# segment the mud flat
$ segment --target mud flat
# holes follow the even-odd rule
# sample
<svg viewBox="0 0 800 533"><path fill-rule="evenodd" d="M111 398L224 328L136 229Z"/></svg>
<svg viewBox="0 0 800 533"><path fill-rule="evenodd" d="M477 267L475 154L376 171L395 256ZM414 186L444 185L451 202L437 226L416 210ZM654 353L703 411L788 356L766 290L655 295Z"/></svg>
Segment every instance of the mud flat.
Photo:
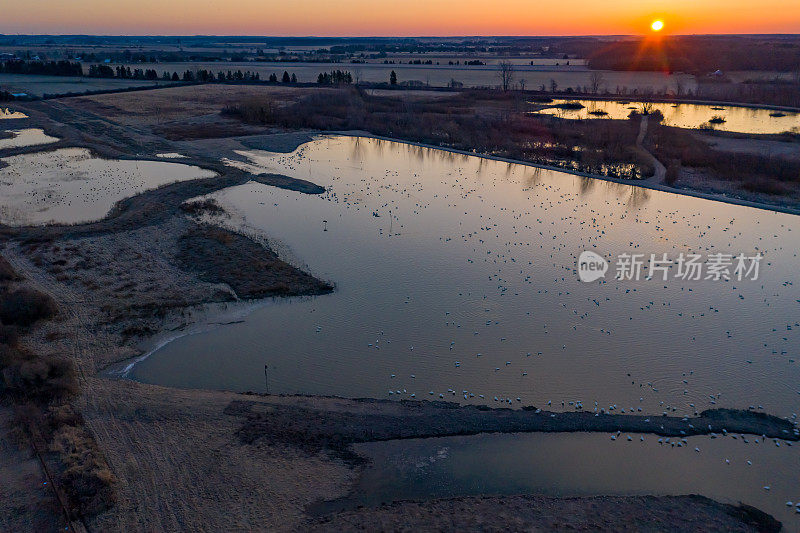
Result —
<svg viewBox="0 0 800 533"><path fill-rule="evenodd" d="M216 173L191 166L164 162L99 159L83 148L65 148L50 152L32 153L7 157L3 161L8 165L0 171L0 222L12 225L30 225L52 223L70 224L99 219L105 216L119 200L172 182L214 177Z"/></svg>
<svg viewBox="0 0 800 533"><path fill-rule="evenodd" d="M317 523L310 526L310 531L376 531L451 530L510 531L597 530L619 532L641 530L646 523L646 530L680 532L687 531L778 532L782 524L769 515L751 507L721 504L701 496L580 497L566 498L555 498L540 496L521 496L501 497L483 496L434 500L423 502L402 501L374 508L363 508L320 518Z"/></svg>
<svg viewBox="0 0 800 533"><path fill-rule="evenodd" d="M586 412L549 412L534 408L514 409L498 409L445 402L370 400L339 401L336 409L321 410L313 406L282 405L280 409L270 408L266 404L235 400L226 410L229 414L244 415L246 420L239 433L243 441L252 443L264 439L269 442L285 442L310 450L329 450L356 462L359 458L347 448L351 443L475 434L489 432L610 432L651 433L668 437L736 433L758 435L794 441L800 438L790 421L761 413L729 409L708 410L695 417L644 416L638 415L597 415Z"/></svg>

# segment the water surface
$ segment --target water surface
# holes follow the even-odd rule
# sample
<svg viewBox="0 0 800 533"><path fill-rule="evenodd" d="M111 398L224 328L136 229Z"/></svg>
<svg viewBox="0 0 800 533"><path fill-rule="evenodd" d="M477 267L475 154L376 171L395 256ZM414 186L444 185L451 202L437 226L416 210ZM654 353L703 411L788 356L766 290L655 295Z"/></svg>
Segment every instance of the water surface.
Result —
<svg viewBox="0 0 800 533"><path fill-rule="evenodd" d="M45 134L43 130L38 128L29 128L18 130L6 130L4 135L0 137L0 150L11 148L15 148L40 145L50 144L58 141L60 139Z"/></svg>
<svg viewBox="0 0 800 533"><path fill-rule="evenodd" d="M777 134L791 131L796 132L800 131L800 113L780 112L768 109L761 109L733 106L720 106L695 104L648 103L652 111L660 111L664 117L664 124L671 126L691 129L704 128L726 131L756 134ZM568 103L575 103L583 105L583 109L563 109L556 107L549 107L536 112L543 114L548 114L568 119L626 119L632 111L642 112L643 102L620 100L615 101L554 99L552 105L556 106ZM725 121L718 124L708 123L715 117L720 117ZM779 112L782 116L769 116Z"/></svg>
<svg viewBox="0 0 800 533"><path fill-rule="evenodd" d="M313 196L251 183L215 195L231 211L242 213L248 226L277 240L316 275L336 282L337 292L322 297L271 303L258 309L242 323L183 338L162 348L134 369L136 379L173 386L261 391L265 388L263 366L269 364L272 392L392 398L431 397L496 405L502 400L568 410L582 406L660 414L666 411L688 414L713 406L754 407L788 417L800 409L798 350L800 291L795 283L800 220L794 216L687 197L409 145L362 138L332 137L306 144L290 156L247 151L245 169L284 173L328 186L326 195ZM610 258L625 252L676 254L682 252L762 253L765 257L759 281L616 281L580 283L575 272L577 255L587 248Z"/></svg>
<svg viewBox="0 0 800 533"><path fill-rule="evenodd" d="M53 222L62 223L76 223L100 219L108 213L116 202L125 198L172 182L214 176L213 172L191 166L157 161L107 160L93 156L90 151L82 148L67 148L52 151L13 156L1 159L8 165L0 169L0 223L14 225L33 225Z"/></svg>
<svg viewBox="0 0 800 533"><path fill-rule="evenodd" d="M700 494L730 504L747 503L772 514L790 531L800 526L800 518L796 506L800 504L800 486L793 477L778 474L787 470L800 471L800 457L795 446L776 446L773 440L738 435L718 438L692 437L683 442L651 435L623 434L612 441L607 434L568 433L564 434L501 434L380 442L354 445L356 450L372 460L348 498L319 506L321 510L352 508L359 505L374 506L397 500L488 494L541 494L553 496L634 495L667 495Z"/></svg>
<svg viewBox="0 0 800 533"><path fill-rule="evenodd" d="M326 137L306 144L290 155L242 151L230 164L256 172L277 172L325 185L329 192L315 197L251 182L213 195L231 212L242 216L242 228L267 234L286 257L338 285L333 295L266 302L241 322L185 336L161 347L131 370L134 379L171 386L266 391L264 365L268 365L270 392L389 398L430 398L501 406L537 405L557 411L584 410L688 415L712 407L750 408L794 419L800 407L798 251L800 219L794 216L699 199L400 143L349 137ZM543 492L549 494L663 494L700 493L727 501L743 500L786 519L786 501L800 499L798 447L718 439L690 439L686 448L661 447L653 436L611 442L608 435L483 436L474 441L429 440L371 444L358 448L375 458L374 469L366 473L354 502L371 504L386 499L483 493ZM585 284L577 280L576 258L585 249L612 259L622 253L763 253L764 257L758 281L615 280L613 271L603 280Z"/></svg>

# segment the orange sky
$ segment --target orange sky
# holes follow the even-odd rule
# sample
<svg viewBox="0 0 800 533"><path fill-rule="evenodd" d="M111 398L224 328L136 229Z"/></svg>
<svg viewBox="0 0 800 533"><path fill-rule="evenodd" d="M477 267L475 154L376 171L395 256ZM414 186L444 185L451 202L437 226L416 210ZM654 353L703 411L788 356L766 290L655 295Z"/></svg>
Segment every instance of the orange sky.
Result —
<svg viewBox="0 0 800 533"><path fill-rule="evenodd" d="M632 34L646 32L654 17L665 20L665 33L800 33L800 0L580 0L539 2L532 0L131 0L3 0L0 33L181 35L200 34L233 35L308 35L331 36L362 35L543 35Z"/></svg>

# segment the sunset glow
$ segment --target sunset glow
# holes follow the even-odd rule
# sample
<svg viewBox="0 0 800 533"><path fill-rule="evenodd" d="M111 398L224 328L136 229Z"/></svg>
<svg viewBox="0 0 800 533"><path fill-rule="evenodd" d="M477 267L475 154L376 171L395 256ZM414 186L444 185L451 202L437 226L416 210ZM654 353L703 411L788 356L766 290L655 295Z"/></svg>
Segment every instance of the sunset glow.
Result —
<svg viewBox="0 0 800 533"><path fill-rule="evenodd" d="M659 20L654 20L651 25L651 29L656 32L658 32L662 30L664 26L664 25L663 21Z"/></svg>
<svg viewBox="0 0 800 533"><path fill-rule="evenodd" d="M373 35L551 35L640 34L654 22L654 9L666 9L670 34L743 33L800 33L800 11L795 0L766 0L756 3L745 0L674 0L667 4L650 2L577 0L566 7L561 3L534 3L524 0L502 0L489 4L475 0L409 0L400 7L389 0L349 0L345 2L330 2L326 0L297 0L293 2L265 2L261 0L241 0L233 4L220 0L174 0L167 2L156 0L76 0L69 2L54 2L50 0L30 0L25 2L6 2L0 22L0 34L32 33L69 34L208 35L315 35L320 36Z"/></svg>

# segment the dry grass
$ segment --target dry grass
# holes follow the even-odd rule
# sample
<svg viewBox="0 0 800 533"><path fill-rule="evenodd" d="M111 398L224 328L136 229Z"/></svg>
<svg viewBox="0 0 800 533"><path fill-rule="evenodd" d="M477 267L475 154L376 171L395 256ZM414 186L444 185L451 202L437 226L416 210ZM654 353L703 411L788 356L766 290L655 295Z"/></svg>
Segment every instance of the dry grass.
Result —
<svg viewBox="0 0 800 533"><path fill-rule="evenodd" d="M252 97L268 97L290 102L316 89L290 88L275 86L239 85L224 85L212 84L112 94L78 97L67 100L70 105L95 113L123 125L153 125L176 121L181 121L195 117L218 114L225 106Z"/></svg>
<svg viewBox="0 0 800 533"><path fill-rule="evenodd" d="M239 297L248 299L276 296L310 295L327 293L333 290L332 285L321 281L279 259L275 253L243 235L218 227L207 225L199 225L192 228L179 239L177 259L186 270L197 272L201 280L211 283L224 283L231 287Z"/></svg>
<svg viewBox="0 0 800 533"><path fill-rule="evenodd" d="M607 532L654 531L685 532L712 531L778 533L782 524L769 515L744 505L737 506L721 504L701 496L640 496L622 497L606 496L557 498L553 497L520 495L465 497L419 502L398 502L376 508L363 508L320 519L308 531L323 532L388 531L482 531L492 532L511 531L603 531Z"/></svg>
<svg viewBox="0 0 800 533"><path fill-rule="evenodd" d="M7 325L30 326L38 321L50 318L57 313L58 308L54 300L48 295L32 289L23 287L19 289L0 295L0 321Z"/></svg>
<svg viewBox="0 0 800 533"><path fill-rule="evenodd" d="M195 216L206 215L221 215L225 213L225 210L219 205L215 199L210 198L208 199L200 200L188 202L181 204L181 209L188 214Z"/></svg>
<svg viewBox="0 0 800 533"><path fill-rule="evenodd" d="M15 281L19 279L18 275L8 261L4 257L0 256L0 282L4 282Z"/></svg>
<svg viewBox="0 0 800 533"><path fill-rule="evenodd" d="M48 531L65 530L64 518L52 493L43 486L43 473L38 459L31 453L28 445L13 438L20 432L13 422L13 408L0 405L0 481L0 531Z"/></svg>
<svg viewBox="0 0 800 533"><path fill-rule="evenodd" d="M71 399L80 391L74 367L70 360L60 356L39 354L20 344L18 336L6 334L0 347L0 397L14 405L14 425L23 440L33 446L51 466L56 478L58 490L62 493L71 519L92 516L109 508L115 501L114 478L93 437L84 426L82 417L71 404Z"/></svg>
<svg viewBox="0 0 800 533"><path fill-rule="evenodd" d="M94 518L89 524L90 530L177 531L303 531L306 518L304 507L319 499L331 499L345 496L356 474L346 466L323 455L310 456L289 446L246 445L235 436L242 419L224 413L226 406L239 395L224 392L176 390L123 381L94 380L91 387L95 397L103 398L102 403L87 397L84 413L119 479L119 501L111 510Z"/></svg>
<svg viewBox="0 0 800 533"><path fill-rule="evenodd" d="M800 198L800 160L768 154L722 151L713 149L707 142L684 130L658 125L651 129L647 146L660 161L669 163L673 168L673 172L667 174L668 184L676 183L678 174L674 168L687 167L702 169L716 179L726 182L743 191L786 197L796 200Z"/></svg>

